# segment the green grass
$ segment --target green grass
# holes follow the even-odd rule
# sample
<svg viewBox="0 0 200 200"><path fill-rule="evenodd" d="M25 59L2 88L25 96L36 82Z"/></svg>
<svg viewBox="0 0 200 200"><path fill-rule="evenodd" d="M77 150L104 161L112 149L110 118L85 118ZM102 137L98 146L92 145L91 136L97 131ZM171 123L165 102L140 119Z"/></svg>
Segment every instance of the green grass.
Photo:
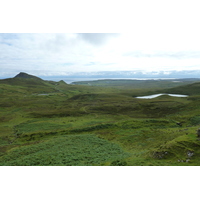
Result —
<svg viewBox="0 0 200 200"><path fill-rule="evenodd" d="M5 155L1 157L0 161L0 165L7 165L5 166L13 165L27 166L51 165L62 166L91 165L103 165L107 163L111 163L113 161L121 160L129 156L129 154L123 151L118 145L99 138L94 135L90 134L86 134L82 135L74 135L64 136L57 138L52 138L52 139L38 144L30 145L14 148Z"/></svg>
<svg viewBox="0 0 200 200"><path fill-rule="evenodd" d="M20 78L6 80L0 81L0 90L1 94L0 103L0 165L122 165L131 165L200 165L199 157L200 155L199 149L200 143L195 133L200 123L200 94L197 88L199 83L186 82L178 83L174 83L170 81L144 81L140 82L136 81L106 81L92 82L91 85L69 85L62 82L45 81L34 79L25 80ZM177 93L186 94L191 89L189 97L185 98L172 97L165 95L152 99L138 99L134 97L162 92L166 89L171 93ZM193 152L192 157L188 158L187 152ZM187 83L193 83L188 86ZM174 88L171 86L180 86Z"/></svg>

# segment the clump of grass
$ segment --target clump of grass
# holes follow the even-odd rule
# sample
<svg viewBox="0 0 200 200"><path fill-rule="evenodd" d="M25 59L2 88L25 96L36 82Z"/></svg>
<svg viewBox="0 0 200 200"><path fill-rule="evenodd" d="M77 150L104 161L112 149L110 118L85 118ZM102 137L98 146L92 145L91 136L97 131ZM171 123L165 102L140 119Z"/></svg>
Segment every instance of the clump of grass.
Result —
<svg viewBox="0 0 200 200"><path fill-rule="evenodd" d="M129 154L123 151L118 145L99 138L94 135L90 134L85 134L83 135L70 135L52 139L48 141L37 144L19 147L11 150L5 155L0 158L0 165L13 166L13 165L28 166L44 166L51 165L58 166L62 165L69 166L73 166L80 165L78 166L87 165L101 165L102 163L111 162L115 160L120 160L125 158L129 156Z"/></svg>
<svg viewBox="0 0 200 200"><path fill-rule="evenodd" d="M191 116L190 121L191 125L199 125L200 123L200 115L197 115L192 117Z"/></svg>

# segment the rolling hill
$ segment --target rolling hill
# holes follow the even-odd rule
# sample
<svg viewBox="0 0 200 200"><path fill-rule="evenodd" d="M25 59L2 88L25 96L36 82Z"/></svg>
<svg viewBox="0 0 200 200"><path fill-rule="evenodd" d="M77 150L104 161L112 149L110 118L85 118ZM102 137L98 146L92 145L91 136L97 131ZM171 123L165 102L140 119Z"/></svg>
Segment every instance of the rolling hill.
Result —
<svg viewBox="0 0 200 200"><path fill-rule="evenodd" d="M169 89L164 90L164 92L169 93L181 94L192 95L199 95L200 93L200 82L196 82L194 83L185 85L171 88Z"/></svg>
<svg viewBox="0 0 200 200"><path fill-rule="evenodd" d="M42 79L32 75L30 75L26 73L20 72L20 73L15 76L16 77L0 80L0 87L3 88L5 89L3 90L8 90L12 88L14 92L14 89L16 92L19 91L26 93L46 93L55 92L59 91L55 88L56 83L57 85L61 84L53 81L48 81L42 80ZM62 83L63 85L63 82Z"/></svg>
<svg viewBox="0 0 200 200"><path fill-rule="evenodd" d="M122 166L127 165L131 166L152 165L200 165L199 157L200 155L200 142L195 131L200 127L200 99L199 82L186 84L176 87L170 87L176 83L166 82L147 81L152 87L145 87L146 82L138 83L142 85L136 83L118 80L109 85L109 83L101 81L101 85L71 85L67 84L63 81L56 82L52 81L46 81L34 76L24 73L20 73L13 78L0 80L0 165L12 166L21 165L34 166L43 165L113 165ZM134 96L141 95L153 94L158 91L183 94L188 94L188 97L180 98L165 95L152 99L138 99Z"/></svg>

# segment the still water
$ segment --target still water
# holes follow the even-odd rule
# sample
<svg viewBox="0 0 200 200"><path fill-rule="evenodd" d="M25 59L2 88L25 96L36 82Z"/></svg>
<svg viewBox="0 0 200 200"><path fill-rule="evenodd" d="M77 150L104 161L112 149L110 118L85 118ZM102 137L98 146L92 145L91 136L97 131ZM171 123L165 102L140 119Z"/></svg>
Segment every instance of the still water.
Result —
<svg viewBox="0 0 200 200"><path fill-rule="evenodd" d="M155 98L162 95L167 95L175 97L188 97L188 95L172 94L168 94L165 93L161 94L157 94L145 96L140 96L135 98L146 99L150 99Z"/></svg>

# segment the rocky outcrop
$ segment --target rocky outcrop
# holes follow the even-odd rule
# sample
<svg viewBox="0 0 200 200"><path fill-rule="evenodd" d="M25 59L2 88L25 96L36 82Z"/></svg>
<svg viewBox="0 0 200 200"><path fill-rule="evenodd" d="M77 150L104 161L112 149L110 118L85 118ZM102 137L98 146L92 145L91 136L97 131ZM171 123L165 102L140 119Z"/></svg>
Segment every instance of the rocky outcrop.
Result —
<svg viewBox="0 0 200 200"><path fill-rule="evenodd" d="M159 159L161 159L165 157L168 153L167 151L164 151L160 152L153 152L153 157Z"/></svg>
<svg viewBox="0 0 200 200"><path fill-rule="evenodd" d="M187 155L189 159L190 158L194 155L194 152L192 151L187 151Z"/></svg>
<svg viewBox="0 0 200 200"><path fill-rule="evenodd" d="M198 138L200 138L200 128L199 128L196 133Z"/></svg>

